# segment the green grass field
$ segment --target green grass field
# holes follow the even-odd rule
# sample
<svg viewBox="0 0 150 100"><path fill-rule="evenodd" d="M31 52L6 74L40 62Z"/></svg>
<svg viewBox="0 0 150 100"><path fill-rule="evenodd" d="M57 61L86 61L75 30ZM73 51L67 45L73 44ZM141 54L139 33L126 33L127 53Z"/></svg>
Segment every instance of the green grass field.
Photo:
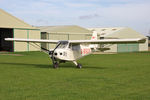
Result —
<svg viewBox="0 0 150 100"><path fill-rule="evenodd" d="M150 100L150 52L136 53L107 54L95 55L90 55L78 61L83 65L83 69L79 69L75 68L74 64L70 63L65 63L60 65L60 68L56 69L52 68L51 61L47 55L43 53L39 52L26 52L22 53L15 53L20 55L15 56L11 55L0 55L0 100Z"/></svg>

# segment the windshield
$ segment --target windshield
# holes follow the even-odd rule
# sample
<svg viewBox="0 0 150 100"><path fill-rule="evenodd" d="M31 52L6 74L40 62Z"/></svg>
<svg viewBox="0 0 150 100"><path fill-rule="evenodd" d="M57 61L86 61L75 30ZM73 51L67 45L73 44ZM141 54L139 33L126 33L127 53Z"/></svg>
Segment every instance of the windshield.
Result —
<svg viewBox="0 0 150 100"><path fill-rule="evenodd" d="M57 47L60 48L66 48L68 44L69 43L62 43Z"/></svg>

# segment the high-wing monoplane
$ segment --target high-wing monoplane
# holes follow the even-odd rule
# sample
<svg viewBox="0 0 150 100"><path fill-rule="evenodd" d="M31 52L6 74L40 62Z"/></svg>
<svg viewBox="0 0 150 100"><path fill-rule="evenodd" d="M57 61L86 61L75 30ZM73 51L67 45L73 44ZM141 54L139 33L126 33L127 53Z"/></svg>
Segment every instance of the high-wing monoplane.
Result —
<svg viewBox="0 0 150 100"><path fill-rule="evenodd" d="M49 55L52 60L53 64L53 68L58 68L58 67L60 63L69 61L73 62L76 66L78 68L82 68L81 64L77 63L77 60L85 56L90 54L95 51L102 49L98 44L110 44L127 43L143 43L147 40L145 39L140 38L130 39L107 39L97 40L97 33L95 30L92 35L91 40L50 40L34 39L29 39L13 38L5 38L6 41L13 41L20 42L37 43L52 43L57 44L55 48L52 50L48 50L44 48L41 49L45 51L49 54Z"/></svg>

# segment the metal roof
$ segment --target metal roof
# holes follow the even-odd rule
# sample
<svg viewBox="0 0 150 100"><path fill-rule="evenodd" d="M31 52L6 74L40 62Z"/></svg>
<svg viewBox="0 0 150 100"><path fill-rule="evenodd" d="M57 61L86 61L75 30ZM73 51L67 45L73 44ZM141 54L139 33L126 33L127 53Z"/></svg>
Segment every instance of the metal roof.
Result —
<svg viewBox="0 0 150 100"><path fill-rule="evenodd" d="M0 10L0 28L23 28L32 29L36 29L37 28L33 27L30 25L19 19L8 13L1 9Z"/></svg>
<svg viewBox="0 0 150 100"><path fill-rule="evenodd" d="M92 31L89 30L85 28L79 27L81 26L71 25L66 25L62 26L41 26L37 28L40 28L41 32L54 33L61 33L74 34L92 34Z"/></svg>
<svg viewBox="0 0 150 100"><path fill-rule="evenodd" d="M88 28L89 30L93 30L97 31L100 36L100 37L111 38L145 38L145 36L141 34L130 28L126 27L112 27L110 28Z"/></svg>
<svg viewBox="0 0 150 100"><path fill-rule="evenodd" d="M108 35L116 32L122 29L123 29L123 27L119 27L107 28L102 28L96 27L98 28L88 28L89 30L93 30L97 31L100 36L103 37L107 36Z"/></svg>

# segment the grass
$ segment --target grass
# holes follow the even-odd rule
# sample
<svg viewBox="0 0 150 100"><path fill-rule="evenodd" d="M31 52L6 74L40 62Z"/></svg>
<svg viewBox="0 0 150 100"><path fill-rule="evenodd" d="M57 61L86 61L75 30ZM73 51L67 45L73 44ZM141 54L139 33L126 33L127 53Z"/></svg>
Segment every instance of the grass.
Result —
<svg viewBox="0 0 150 100"><path fill-rule="evenodd" d="M99 55L90 55L78 61L83 65L82 69L75 68L74 64L70 63L61 64L59 69L52 69L51 61L47 55L43 53L39 52L23 52L15 54L20 54L23 56L4 55L0 55L0 100L150 100L150 52L134 53L109 54Z"/></svg>

